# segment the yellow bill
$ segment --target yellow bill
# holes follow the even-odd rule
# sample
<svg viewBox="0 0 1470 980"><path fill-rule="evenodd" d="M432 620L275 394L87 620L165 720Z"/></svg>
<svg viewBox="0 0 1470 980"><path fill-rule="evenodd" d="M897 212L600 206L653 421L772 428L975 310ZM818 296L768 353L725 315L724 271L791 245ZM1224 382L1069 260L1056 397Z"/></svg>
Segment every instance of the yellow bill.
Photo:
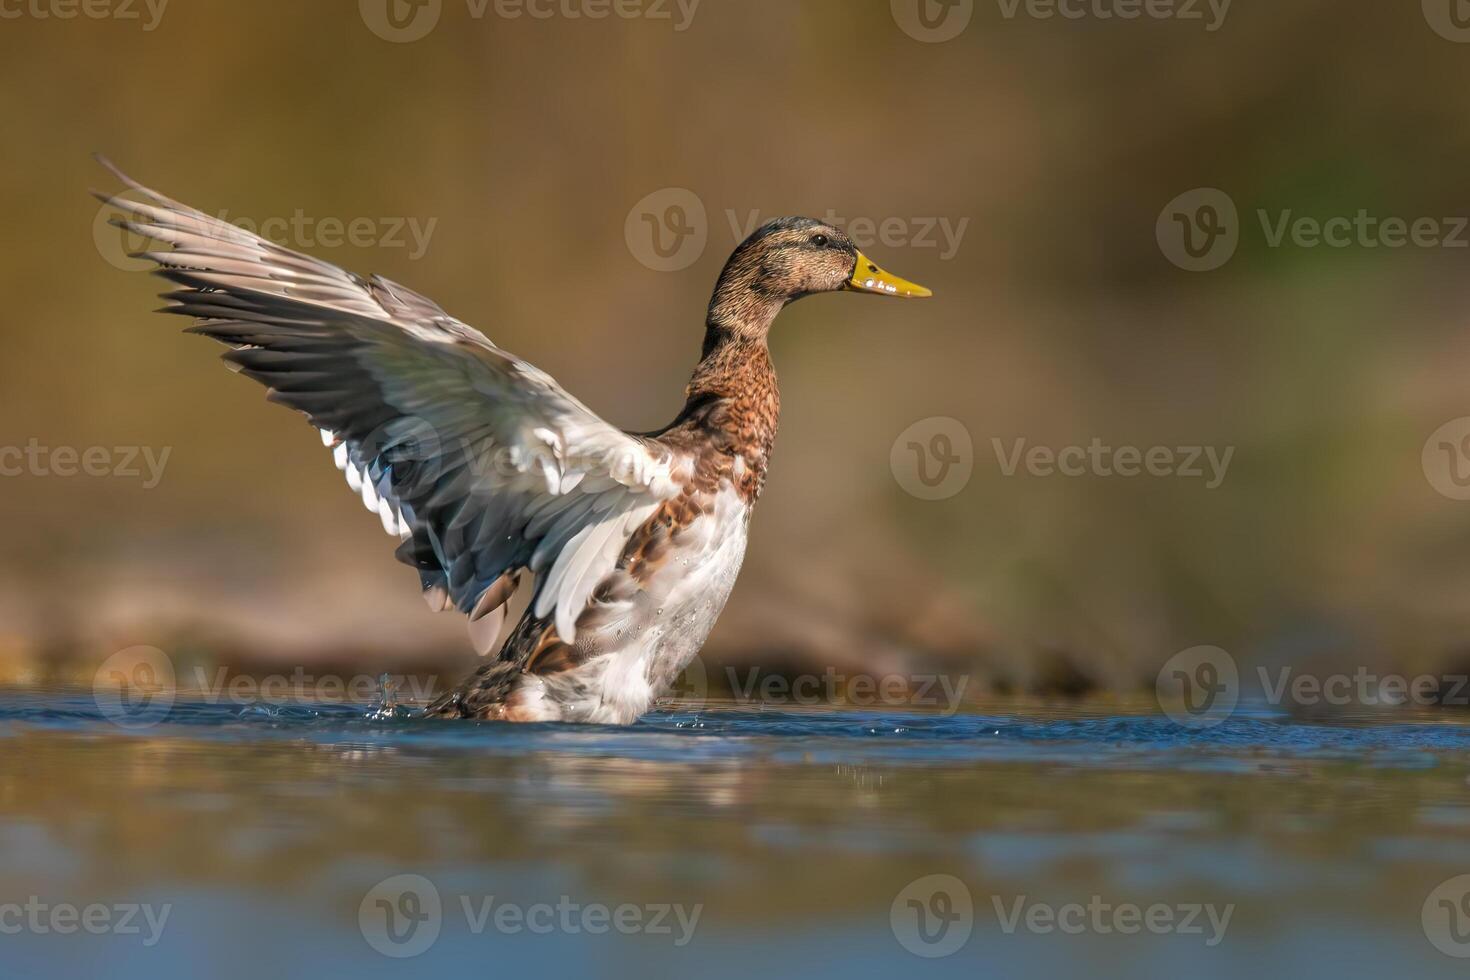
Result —
<svg viewBox="0 0 1470 980"><path fill-rule="evenodd" d="M854 272L846 287L850 290L907 298L918 298L929 297L933 295L930 289L884 271L865 255L859 251Z"/></svg>

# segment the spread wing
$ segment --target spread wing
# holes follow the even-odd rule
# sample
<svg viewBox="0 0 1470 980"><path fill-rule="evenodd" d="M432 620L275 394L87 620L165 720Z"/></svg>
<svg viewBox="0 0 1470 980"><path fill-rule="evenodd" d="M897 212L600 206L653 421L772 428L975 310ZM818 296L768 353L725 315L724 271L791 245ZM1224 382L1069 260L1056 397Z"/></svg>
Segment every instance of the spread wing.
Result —
<svg viewBox="0 0 1470 980"><path fill-rule="evenodd" d="M397 557L418 569L431 607L456 608L482 623L476 645L487 653L523 569L536 574L535 613L553 617L562 639L573 642L576 622L600 580L613 569L629 537L677 487L677 461L666 447L606 424L546 374L507 352L424 297L381 277L364 278L280 246L151 191L113 170L132 196L96 196L124 213L115 223L169 248L142 252L177 289L164 294L167 312L198 318L191 331L230 345L223 357L234 369L269 387L269 399L303 412L321 432L351 486L401 541Z"/></svg>

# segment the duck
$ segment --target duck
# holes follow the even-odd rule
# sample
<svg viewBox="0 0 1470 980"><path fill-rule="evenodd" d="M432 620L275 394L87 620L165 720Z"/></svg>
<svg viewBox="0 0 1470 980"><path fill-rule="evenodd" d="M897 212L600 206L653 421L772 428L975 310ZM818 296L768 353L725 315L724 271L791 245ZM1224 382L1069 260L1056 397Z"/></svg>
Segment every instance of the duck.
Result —
<svg viewBox="0 0 1470 980"><path fill-rule="evenodd" d="M429 608L467 616L472 644L487 659L471 675L423 708L425 718L628 725L652 710L700 651L731 594L745 555L751 516L765 485L780 417L780 393L767 338L781 311L800 298L844 291L893 298L930 297L932 291L879 268L838 226L808 217L782 217L764 223L737 246L718 277L706 315L702 348L676 419L656 432L629 433L606 422L543 372L413 290L379 275L364 278L149 190L100 157L123 191L93 194L112 210L111 222L149 243L134 255L170 284L161 312L192 319L186 331L223 343L225 365L268 389L267 399L304 414L352 488L397 542L396 558L415 569ZM533 583L524 613L502 642L509 602L525 580Z"/></svg>

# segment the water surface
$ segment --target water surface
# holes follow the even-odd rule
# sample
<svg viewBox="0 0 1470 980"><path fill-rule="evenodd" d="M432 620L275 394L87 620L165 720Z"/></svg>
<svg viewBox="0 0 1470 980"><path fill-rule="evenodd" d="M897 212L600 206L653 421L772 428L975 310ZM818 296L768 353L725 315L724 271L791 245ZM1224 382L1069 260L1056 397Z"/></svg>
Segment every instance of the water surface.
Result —
<svg viewBox="0 0 1470 980"><path fill-rule="evenodd" d="M87 690L13 690L0 695L0 903L168 907L162 927L126 934L20 927L0 909L0 957L6 978L108 973L117 977L380 976L474 970L470 975L731 976L1010 976L1463 975L1468 962L1443 955L1430 940L1459 937L1447 905L1425 931L1425 902L1442 882L1470 871L1470 730L1454 713L1392 713L1303 721L1263 711L1243 712L1217 727L1196 731L1129 707L1000 703L951 717L915 713L674 705L629 728L428 722L358 704L228 704L181 700L155 725L125 729L107 718Z"/></svg>

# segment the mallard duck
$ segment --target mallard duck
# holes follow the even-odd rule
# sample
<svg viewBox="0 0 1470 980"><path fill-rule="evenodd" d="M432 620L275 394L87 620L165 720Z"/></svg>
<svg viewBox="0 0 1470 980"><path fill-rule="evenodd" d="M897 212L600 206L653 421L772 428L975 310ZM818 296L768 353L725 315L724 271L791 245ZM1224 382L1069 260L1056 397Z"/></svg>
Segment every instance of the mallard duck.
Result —
<svg viewBox="0 0 1470 980"><path fill-rule="evenodd" d="M784 307L811 294L848 290L890 297L929 297L931 291L880 269L838 228L810 218L786 217L767 222L736 248L718 279L707 313L702 353L677 419L656 433L631 434L606 423L542 371L502 349L425 297L381 276L363 278L279 245L145 188L108 165L127 191L97 197L123 213L113 223L169 248L140 252L174 288L164 311L196 319L188 329L229 346L222 357L232 369L268 387L268 398L305 414L364 503L401 542L395 556L417 570L430 608L465 613L481 654L494 651L510 599L525 575L536 580L529 606L494 658L426 709L429 717L628 724L647 712L699 651L731 593L743 559L752 509L761 495L778 424L780 398L766 338Z"/></svg>

